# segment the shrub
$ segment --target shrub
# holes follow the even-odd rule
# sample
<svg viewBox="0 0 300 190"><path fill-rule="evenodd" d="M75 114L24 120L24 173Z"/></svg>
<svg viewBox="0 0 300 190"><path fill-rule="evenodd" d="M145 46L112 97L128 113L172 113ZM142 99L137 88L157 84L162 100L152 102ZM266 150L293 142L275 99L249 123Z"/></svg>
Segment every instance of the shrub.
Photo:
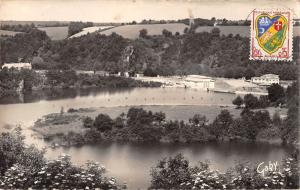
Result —
<svg viewBox="0 0 300 190"><path fill-rule="evenodd" d="M240 108L243 103L244 103L243 99L239 96L237 96L232 102L233 104L237 106L237 108Z"/></svg>
<svg viewBox="0 0 300 190"><path fill-rule="evenodd" d="M92 128L94 123L94 120L90 117L86 117L83 121L83 126L86 128Z"/></svg>
<svg viewBox="0 0 300 190"><path fill-rule="evenodd" d="M258 98L251 94L246 94L244 97L244 103L246 108L248 108L253 109L258 107L258 102L259 104Z"/></svg>
<svg viewBox="0 0 300 190"><path fill-rule="evenodd" d="M113 125L114 125L113 120L106 114L99 114L95 119L93 125L96 129L102 132L109 130L111 130Z"/></svg>

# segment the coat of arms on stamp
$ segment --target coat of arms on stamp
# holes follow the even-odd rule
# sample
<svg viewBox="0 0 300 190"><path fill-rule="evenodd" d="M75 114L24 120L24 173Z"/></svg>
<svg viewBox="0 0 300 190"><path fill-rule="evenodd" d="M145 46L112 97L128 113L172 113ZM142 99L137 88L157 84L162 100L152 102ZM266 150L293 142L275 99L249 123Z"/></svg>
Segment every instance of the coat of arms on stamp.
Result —
<svg viewBox="0 0 300 190"><path fill-rule="evenodd" d="M253 10L251 18L251 30L250 53L250 59L255 60L269 60L288 61L292 61L292 50L293 22L292 17L293 15L291 10L287 9L285 10Z"/></svg>

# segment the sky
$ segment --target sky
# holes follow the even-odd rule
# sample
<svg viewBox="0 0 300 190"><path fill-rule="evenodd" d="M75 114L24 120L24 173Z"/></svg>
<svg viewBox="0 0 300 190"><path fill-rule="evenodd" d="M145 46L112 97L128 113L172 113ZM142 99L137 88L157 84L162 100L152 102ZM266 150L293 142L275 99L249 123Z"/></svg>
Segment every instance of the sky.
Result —
<svg viewBox="0 0 300 190"><path fill-rule="evenodd" d="M0 0L0 20L38 21L81 21L104 22L121 22L140 21L144 19L152 19L159 20L163 19L167 20L187 18L190 16L204 18L210 18L214 17L219 18L224 18L234 20L246 19L251 11L256 8L260 8L264 9L271 8L289 8L293 9L294 17L300 18L300 0L225 0Z"/></svg>

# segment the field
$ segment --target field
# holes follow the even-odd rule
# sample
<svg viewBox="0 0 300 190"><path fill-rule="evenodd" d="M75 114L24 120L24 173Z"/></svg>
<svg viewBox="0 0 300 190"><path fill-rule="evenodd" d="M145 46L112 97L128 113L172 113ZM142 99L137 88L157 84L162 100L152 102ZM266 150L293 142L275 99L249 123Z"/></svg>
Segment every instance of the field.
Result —
<svg viewBox="0 0 300 190"><path fill-rule="evenodd" d="M22 32L17 32L5 30L0 30L0 36L14 36L19 33L20 33Z"/></svg>
<svg viewBox="0 0 300 190"><path fill-rule="evenodd" d="M111 29L106 30L101 32L101 34L109 35L114 32L124 37L125 38L133 39L138 38L140 30L145 29L148 31L148 35L160 35L162 34L162 30L165 29L171 31L174 35L177 31L178 32L181 34L183 34L184 29L189 26L181 23L173 23L171 24L149 24L127 25L115 27Z"/></svg>
<svg viewBox="0 0 300 190"><path fill-rule="evenodd" d="M46 32L46 33L50 38L52 40L62 40L66 38L67 38L68 34L68 27L66 26L62 27L39 27L38 29Z"/></svg>
<svg viewBox="0 0 300 190"><path fill-rule="evenodd" d="M69 38L79 37L85 35L89 33L91 33L95 32L99 30L103 30L108 28L112 28L114 26L96 26L92 27L88 27L83 29L82 31L71 36Z"/></svg>
<svg viewBox="0 0 300 190"><path fill-rule="evenodd" d="M221 33L222 36L222 34L226 35L226 36L230 34L230 33L234 35L238 34L243 37L249 37L250 35L250 26L216 26L220 29ZM197 34L199 32L209 32L211 31L213 27L211 26L200 26L202 27L198 27L196 30ZM296 36L300 36L300 27L298 26L294 26L294 30L293 35Z"/></svg>

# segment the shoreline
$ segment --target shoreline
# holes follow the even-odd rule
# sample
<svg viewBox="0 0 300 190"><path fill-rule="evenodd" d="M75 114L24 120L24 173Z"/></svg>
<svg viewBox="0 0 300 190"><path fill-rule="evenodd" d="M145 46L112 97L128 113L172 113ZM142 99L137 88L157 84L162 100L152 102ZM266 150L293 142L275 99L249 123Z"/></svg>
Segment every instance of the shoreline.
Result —
<svg viewBox="0 0 300 190"><path fill-rule="evenodd" d="M54 113L46 115L36 121L30 129L32 130L42 137L52 148L61 147L68 147L76 145L81 145L105 142L126 142L124 143L133 142L148 142L144 139L136 139L129 136L127 137L122 137L126 132L122 129L114 129L111 131L105 132L100 135L102 139L98 139L96 142L90 141L92 139L84 139L83 136L89 129L84 128L82 123L85 117L95 118L99 114L104 113L109 115L113 120L122 113L126 113L131 106L119 106L117 107L112 107L82 108L70 113L67 112L62 114L58 113ZM167 114L166 121L175 121L175 119L182 120L187 123L188 118L192 118L194 114L199 113L208 116L209 122L210 124L219 112L224 109L220 106L207 106L203 105L199 106L179 105L175 106L157 105L143 105L141 106L132 106L137 108L141 108L155 112L162 111ZM182 139L173 142L167 135L161 138L157 143L168 143L166 144L181 143L185 144L194 143L221 142L246 142L263 143L281 145L281 139L276 137L272 137L268 139L263 138L259 138L254 141L238 137L232 138L227 137L221 140L219 139L215 139L211 136L200 136L198 140L190 142ZM233 106L226 107L235 118L239 117L241 109L237 109ZM174 110L187 110L188 113L183 114L180 119L174 115ZM51 118L55 118L55 124L51 123ZM274 107L267 110L271 110L275 113ZM202 113L204 109L207 113ZM202 107L202 111L198 110ZM82 142L78 141L80 138ZM156 142L155 140L150 142Z"/></svg>

